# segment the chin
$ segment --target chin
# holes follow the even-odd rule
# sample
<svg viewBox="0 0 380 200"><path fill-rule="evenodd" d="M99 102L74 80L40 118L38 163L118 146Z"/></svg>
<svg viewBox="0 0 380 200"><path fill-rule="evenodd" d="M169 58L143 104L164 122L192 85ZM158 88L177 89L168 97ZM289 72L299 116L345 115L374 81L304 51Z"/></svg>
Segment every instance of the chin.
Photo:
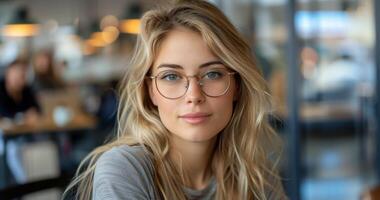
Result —
<svg viewBox="0 0 380 200"><path fill-rule="evenodd" d="M187 141L192 142L204 142L212 140L217 134L199 134L199 132L195 133L188 133L185 135L180 135L180 138Z"/></svg>

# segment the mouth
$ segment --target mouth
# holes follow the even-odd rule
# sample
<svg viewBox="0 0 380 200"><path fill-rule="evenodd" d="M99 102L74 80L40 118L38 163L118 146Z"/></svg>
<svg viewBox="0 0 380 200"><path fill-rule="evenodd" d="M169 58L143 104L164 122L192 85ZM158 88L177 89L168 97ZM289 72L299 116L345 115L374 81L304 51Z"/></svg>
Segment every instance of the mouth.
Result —
<svg viewBox="0 0 380 200"><path fill-rule="evenodd" d="M183 115L182 115L178 117L182 119L186 122L192 124L199 124L204 122L208 120L211 115L212 114L206 113L190 113Z"/></svg>

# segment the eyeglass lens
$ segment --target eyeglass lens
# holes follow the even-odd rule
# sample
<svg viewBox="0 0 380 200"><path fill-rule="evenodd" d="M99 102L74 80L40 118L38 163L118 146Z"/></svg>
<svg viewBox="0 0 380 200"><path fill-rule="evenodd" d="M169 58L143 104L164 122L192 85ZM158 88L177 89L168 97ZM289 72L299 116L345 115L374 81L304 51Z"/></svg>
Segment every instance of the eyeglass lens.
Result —
<svg viewBox="0 0 380 200"><path fill-rule="evenodd" d="M190 83L190 78L197 78L198 83L201 87L203 92L208 96L214 97L223 95L228 90L230 83L230 77L231 73L225 69L213 69L205 72L200 75L196 76L187 76L177 71L172 70L162 71L155 77L156 81L156 86L158 90L164 97L173 99L178 98L184 95L187 91L188 87Z"/></svg>

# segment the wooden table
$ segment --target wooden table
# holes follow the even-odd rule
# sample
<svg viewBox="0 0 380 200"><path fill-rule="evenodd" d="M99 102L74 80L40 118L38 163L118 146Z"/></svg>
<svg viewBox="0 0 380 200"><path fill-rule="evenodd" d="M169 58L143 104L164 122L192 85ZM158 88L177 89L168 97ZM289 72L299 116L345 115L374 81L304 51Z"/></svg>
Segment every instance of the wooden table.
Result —
<svg viewBox="0 0 380 200"><path fill-rule="evenodd" d="M40 118L37 123L32 125L18 124L14 124L4 123L0 124L0 133L3 137L4 145L3 168L1 170L0 189L6 186L10 179L9 173L7 173L7 150L6 145L9 140L16 137L28 135L49 134L61 132L66 132L82 130L87 130L96 128L97 123L97 119L90 115L83 112L75 112L72 118L66 125L62 126L58 126L50 115L46 115Z"/></svg>
<svg viewBox="0 0 380 200"><path fill-rule="evenodd" d="M52 117L43 117L37 121L39 123L26 125L27 124L0 124L0 128L2 131L4 136L9 137L20 135L31 134L38 134L48 132L68 131L82 129L87 129L95 127L97 122L96 118L90 115L83 113L80 114L76 113L70 121L66 125L62 126L57 125L54 121Z"/></svg>

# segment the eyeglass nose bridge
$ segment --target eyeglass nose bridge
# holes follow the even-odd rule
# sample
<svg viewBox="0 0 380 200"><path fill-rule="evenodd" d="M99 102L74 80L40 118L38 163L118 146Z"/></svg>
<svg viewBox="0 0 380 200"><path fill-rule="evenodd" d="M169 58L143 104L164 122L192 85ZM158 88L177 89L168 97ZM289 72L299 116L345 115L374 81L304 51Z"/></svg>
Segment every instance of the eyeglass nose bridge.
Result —
<svg viewBox="0 0 380 200"><path fill-rule="evenodd" d="M198 79L196 80L198 85L202 86L201 87L201 89L204 84L202 80L200 79L198 75L194 75L190 76L186 76L187 82L186 87L185 85L186 91L185 93L187 93L187 91L190 85L190 78L194 78Z"/></svg>

